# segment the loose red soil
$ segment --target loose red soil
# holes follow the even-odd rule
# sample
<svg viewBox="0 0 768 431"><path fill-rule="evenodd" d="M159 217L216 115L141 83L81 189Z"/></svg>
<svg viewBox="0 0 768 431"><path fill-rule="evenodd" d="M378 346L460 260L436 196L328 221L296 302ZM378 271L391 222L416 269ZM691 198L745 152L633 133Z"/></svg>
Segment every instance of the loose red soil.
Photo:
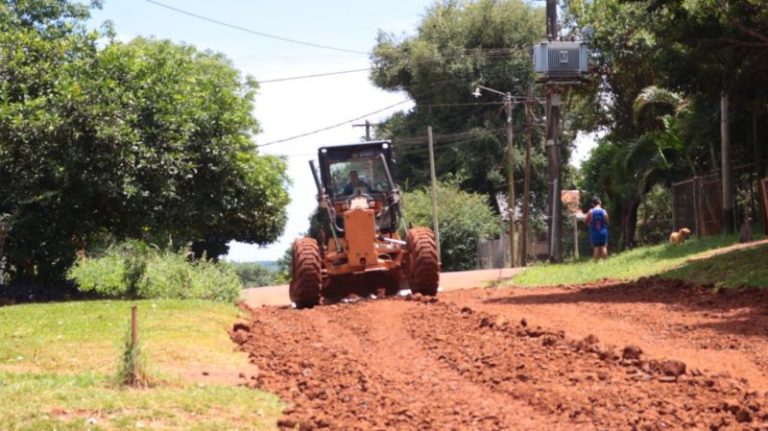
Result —
<svg viewBox="0 0 768 431"><path fill-rule="evenodd" d="M751 289L722 294L674 282L645 279L638 282L538 289L477 289L442 293L436 298L398 298L325 306L299 311L284 307L253 308L253 322L233 328L233 337L260 370L247 375L250 386L275 392L292 404L278 424L285 429L557 429L727 429L767 429L768 405L766 400L768 352L768 294Z"/></svg>

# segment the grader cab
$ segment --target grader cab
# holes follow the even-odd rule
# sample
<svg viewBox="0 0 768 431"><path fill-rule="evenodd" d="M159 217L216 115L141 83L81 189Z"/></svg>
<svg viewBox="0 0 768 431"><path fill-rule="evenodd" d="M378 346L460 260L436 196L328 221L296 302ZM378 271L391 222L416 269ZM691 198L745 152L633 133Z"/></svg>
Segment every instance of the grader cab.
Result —
<svg viewBox="0 0 768 431"><path fill-rule="evenodd" d="M293 243L292 277L289 289L290 300L298 308L308 308L319 304L323 298L342 298L352 293L383 292L391 295L405 288L424 295L437 295L440 264L433 232L427 227L408 228L403 217L399 190L392 179L393 168L392 145L387 140L358 144L320 148L318 152L319 166L309 161L318 191L318 204L326 219L316 238L301 238ZM406 239L401 238L400 231L406 232Z"/></svg>

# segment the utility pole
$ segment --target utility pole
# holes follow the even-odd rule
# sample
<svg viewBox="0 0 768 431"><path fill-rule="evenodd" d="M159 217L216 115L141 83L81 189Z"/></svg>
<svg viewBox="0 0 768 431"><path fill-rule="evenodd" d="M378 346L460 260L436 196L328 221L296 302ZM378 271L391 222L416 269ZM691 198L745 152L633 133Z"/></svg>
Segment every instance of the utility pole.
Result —
<svg viewBox="0 0 768 431"><path fill-rule="evenodd" d="M481 96L481 89L503 96L503 98L506 114L507 160L508 203L509 219L510 226L509 229L510 253L510 264L513 268L517 263L515 241L515 200L514 177L514 154L513 115L513 105L511 92L503 92L481 85L477 85L473 94L476 98Z"/></svg>
<svg viewBox="0 0 768 431"><path fill-rule="evenodd" d="M556 40L558 36L557 23L557 0L547 0L546 6L547 34L547 39L550 41Z"/></svg>
<svg viewBox="0 0 768 431"><path fill-rule="evenodd" d="M430 165L431 182L432 212L433 228L434 230L438 257L438 261L441 261L441 254L440 237L438 219L437 200L436 191L437 185L435 169L434 152L434 144L433 139L432 126L428 126L427 130L428 134Z"/></svg>
<svg viewBox="0 0 768 431"><path fill-rule="evenodd" d="M519 252L521 266L526 266L527 262L527 236L529 220L530 194L531 160L531 151L533 126L532 117L533 89L529 87L528 98L525 103L526 123L525 163L523 205L523 210L519 246L520 254Z"/></svg>
<svg viewBox="0 0 768 431"><path fill-rule="evenodd" d="M548 229L550 244L549 261L554 262L561 262L561 251L562 225L560 217L562 211L561 188L560 145L558 137L560 95L556 91L556 86L547 86L548 92L546 102L546 147L548 159L548 187L549 191L548 198L550 219Z"/></svg>
<svg viewBox="0 0 768 431"><path fill-rule="evenodd" d="M507 166L508 196L508 201L509 221L510 225L509 229L510 245L510 266L514 268L517 264L515 241L515 215L516 211L515 204L514 173L514 151L513 112L513 107L511 93L507 92L504 99L507 119L506 124L507 150Z"/></svg>
<svg viewBox="0 0 768 431"><path fill-rule="evenodd" d="M722 198L723 205L722 210L722 219L724 224L725 232L731 234L735 232L735 227L733 211L734 202L732 182L731 160L731 143L729 109L730 111L730 97L726 90L723 90L721 97L721 154Z"/></svg>
<svg viewBox="0 0 768 431"><path fill-rule="evenodd" d="M547 83L545 87L547 92L546 107L546 147L548 159L548 190L549 220L548 231L550 243L549 258L550 262L558 262L562 261L561 250L562 226L560 218L562 203L561 199L560 156L560 145L558 137L560 95L556 84ZM557 25L557 0L547 0L546 8L547 26L547 35L550 41L555 40L558 34Z"/></svg>
<svg viewBox="0 0 768 431"><path fill-rule="evenodd" d="M365 124L353 124L353 127L365 127L365 131L366 141L370 141L371 139L370 128L371 130L372 125L373 124L368 121L370 120L365 120Z"/></svg>

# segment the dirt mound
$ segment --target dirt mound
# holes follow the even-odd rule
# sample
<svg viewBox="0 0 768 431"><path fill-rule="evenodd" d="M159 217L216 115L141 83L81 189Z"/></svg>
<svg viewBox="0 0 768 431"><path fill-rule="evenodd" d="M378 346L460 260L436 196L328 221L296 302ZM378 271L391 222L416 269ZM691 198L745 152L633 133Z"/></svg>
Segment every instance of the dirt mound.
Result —
<svg viewBox="0 0 768 431"><path fill-rule="evenodd" d="M477 311L476 307L446 303L391 299L347 305L334 305L301 311L270 307L254 310L250 328L233 330L239 345L249 353L259 372L250 377L249 385L278 393L292 404L278 424L283 429L451 429L586 429L759 427L768 421L768 406L764 395L751 390L743 380L689 369L682 360L648 357L640 353L623 358L618 348L600 342L604 337L598 333L575 339L561 331L538 327L528 319L512 319L502 314Z"/></svg>

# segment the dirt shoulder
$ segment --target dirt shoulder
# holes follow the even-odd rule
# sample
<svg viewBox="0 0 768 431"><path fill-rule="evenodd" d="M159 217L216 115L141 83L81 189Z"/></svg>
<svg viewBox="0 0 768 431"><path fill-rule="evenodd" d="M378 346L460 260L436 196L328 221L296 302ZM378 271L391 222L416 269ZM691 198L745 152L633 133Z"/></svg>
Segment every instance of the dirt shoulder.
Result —
<svg viewBox="0 0 768 431"><path fill-rule="evenodd" d="M651 357L673 357L683 361L693 368L745 378L754 389L768 392L768 291L755 289L737 289L716 291L690 285L680 281L645 278L634 282L608 282L589 285L530 289L514 288L497 290L478 289L446 294L443 300L471 306L490 313L500 314L511 320L527 317L546 327L563 329L576 338L594 334L606 345L621 346L632 344L640 346Z"/></svg>

